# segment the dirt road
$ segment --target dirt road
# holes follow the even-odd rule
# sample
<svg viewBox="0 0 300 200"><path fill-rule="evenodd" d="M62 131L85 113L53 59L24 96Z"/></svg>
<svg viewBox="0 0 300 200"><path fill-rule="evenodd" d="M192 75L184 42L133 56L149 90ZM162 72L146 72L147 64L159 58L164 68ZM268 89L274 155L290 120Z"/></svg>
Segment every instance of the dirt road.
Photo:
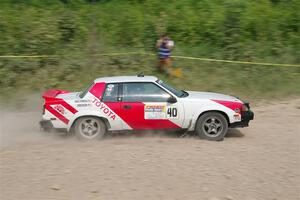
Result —
<svg viewBox="0 0 300 200"><path fill-rule="evenodd" d="M253 106L256 116L249 128L231 131L223 142L210 142L197 139L193 137L187 138L179 138L159 135L155 136L131 137L122 137L118 136L95 142L80 142L75 139L57 134L47 135L40 132L37 125L40 115L40 111L26 110L16 112L12 111L1 111L0 190L0 199L7 200L17 200L66 199L78 200L89 199L114 200L155 200L159 199L166 200L206 200L230 199L247 200L300 200L300 99L296 100L277 102L270 105L263 103Z"/></svg>

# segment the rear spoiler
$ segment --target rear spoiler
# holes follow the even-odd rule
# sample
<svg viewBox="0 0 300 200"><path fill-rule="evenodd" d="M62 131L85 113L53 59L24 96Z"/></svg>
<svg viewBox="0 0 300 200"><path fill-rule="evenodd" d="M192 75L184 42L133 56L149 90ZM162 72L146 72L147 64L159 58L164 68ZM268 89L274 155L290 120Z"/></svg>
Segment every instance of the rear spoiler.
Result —
<svg viewBox="0 0 300 200"><path fill-rule="evenodd" d="M48 90L42 94L42 98L44 98L46 100L51 100L56 99L58 98L54 98L58 95L61 94L71 93L69 91L63 90L59 90L52 89Z"/></svg>

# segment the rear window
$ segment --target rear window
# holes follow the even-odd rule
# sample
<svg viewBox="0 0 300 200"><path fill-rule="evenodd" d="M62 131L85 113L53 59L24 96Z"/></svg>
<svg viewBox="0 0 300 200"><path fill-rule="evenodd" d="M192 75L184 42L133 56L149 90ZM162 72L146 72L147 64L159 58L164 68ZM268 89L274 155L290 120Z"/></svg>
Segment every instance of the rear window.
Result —
<svg viewBox="0 0 300 200"><path fill-rule="evenodd" d="M102 101L105 102L118 102L119 86L119 84L115 83L111 84L108 84L106 87L106 88Z"/></svg>
<svg viewBox="0 0 300 200"><path fill-rule="evenodd" d="M94 83L95 82L93 82L89 84L87 88L82 91L79 95L80 98L83 98L92 87L93 87Z"/></svg>

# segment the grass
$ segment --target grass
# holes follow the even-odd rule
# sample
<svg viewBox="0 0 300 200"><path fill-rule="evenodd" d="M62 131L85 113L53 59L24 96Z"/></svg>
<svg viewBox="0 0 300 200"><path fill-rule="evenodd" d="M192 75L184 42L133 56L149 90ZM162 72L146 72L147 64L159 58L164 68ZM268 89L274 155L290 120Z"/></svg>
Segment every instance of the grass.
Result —
<svg viewBox="0 0 300 200"><path fill-rule="evenodd" d="M108 76L135 75L140 72L144 72L147 75L154 75L180 89L202 91L210 91L223 93L238 96L244 99L262 99L283 98L293 96L300 96L300 67L294 67L267 66L251 65L245 65L225 63L207 62L193 60L177 59L173 60L174 67L182 69L184 75L180 78L169 77L163 74L159 74L156 69L156 56L137 55L117 56L113 57L103 56L92 56L88 55L82 56L75 55L68 57L45 59L31 59L21 62L25 67L30 65L33 70L21 71L21 74L15 74L16 78L16 82L9 87L1 88L2 92L1 96L2 100L9 99L13 99L17 96L23 96L32 93L38 93L50 88L56 88L65 89L73 91L79 91L87 85L91 81L98 77Z"/></svg>

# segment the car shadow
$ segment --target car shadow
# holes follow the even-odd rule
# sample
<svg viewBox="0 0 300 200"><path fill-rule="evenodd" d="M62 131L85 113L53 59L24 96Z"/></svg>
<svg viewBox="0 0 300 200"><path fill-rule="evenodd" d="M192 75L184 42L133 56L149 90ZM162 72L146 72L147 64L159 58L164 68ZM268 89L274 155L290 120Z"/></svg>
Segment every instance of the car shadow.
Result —
<svg viewBox="0 0 300 200"><path fill-rule="evenodd" d="M121 131L117 132L109 132L105 137L105 139L116 138L141 138L145 137L145 138L149 137L153 137L172 138L198 138L196 134L195 136L195 133L191 131L187 132L181 131ZM228 131L228 132L225 137L228 138L240 138L245 136L240 130L236 129L231 129L231 127Z"/></svg>
<svg viewBox="0 0 300 200"><path fill-rule="evenodd" d="M117 138L121 139L132 138L149 138L153 137L162 138L199 138L195 134L195 133L191 131L187 132L181 131L164 131L158 130L144 131L141 130L137 131L110 131L105 135L104 140L109 139ZM66 131L54 130L50 132L52 133L44 133L47 135L52 135L52 137L54 137L62 139L66 139L72 137L76 136L75 135L74 133L67 133ZM228 129L228 132L225 137L228 138L240 138L245 136L240 130L236 129L230 129L232 128Z"/></svg>
<svg viewBox="0 0 300 200"><path fill-rule="evenodd" d="M178 131L148 131L141 130L137 131L118 131L108 132L105 137L106 139L113 138L135 138L152 137L162 137L173 138L177 138L181 136L183 134L176 132Z"/></svg>

